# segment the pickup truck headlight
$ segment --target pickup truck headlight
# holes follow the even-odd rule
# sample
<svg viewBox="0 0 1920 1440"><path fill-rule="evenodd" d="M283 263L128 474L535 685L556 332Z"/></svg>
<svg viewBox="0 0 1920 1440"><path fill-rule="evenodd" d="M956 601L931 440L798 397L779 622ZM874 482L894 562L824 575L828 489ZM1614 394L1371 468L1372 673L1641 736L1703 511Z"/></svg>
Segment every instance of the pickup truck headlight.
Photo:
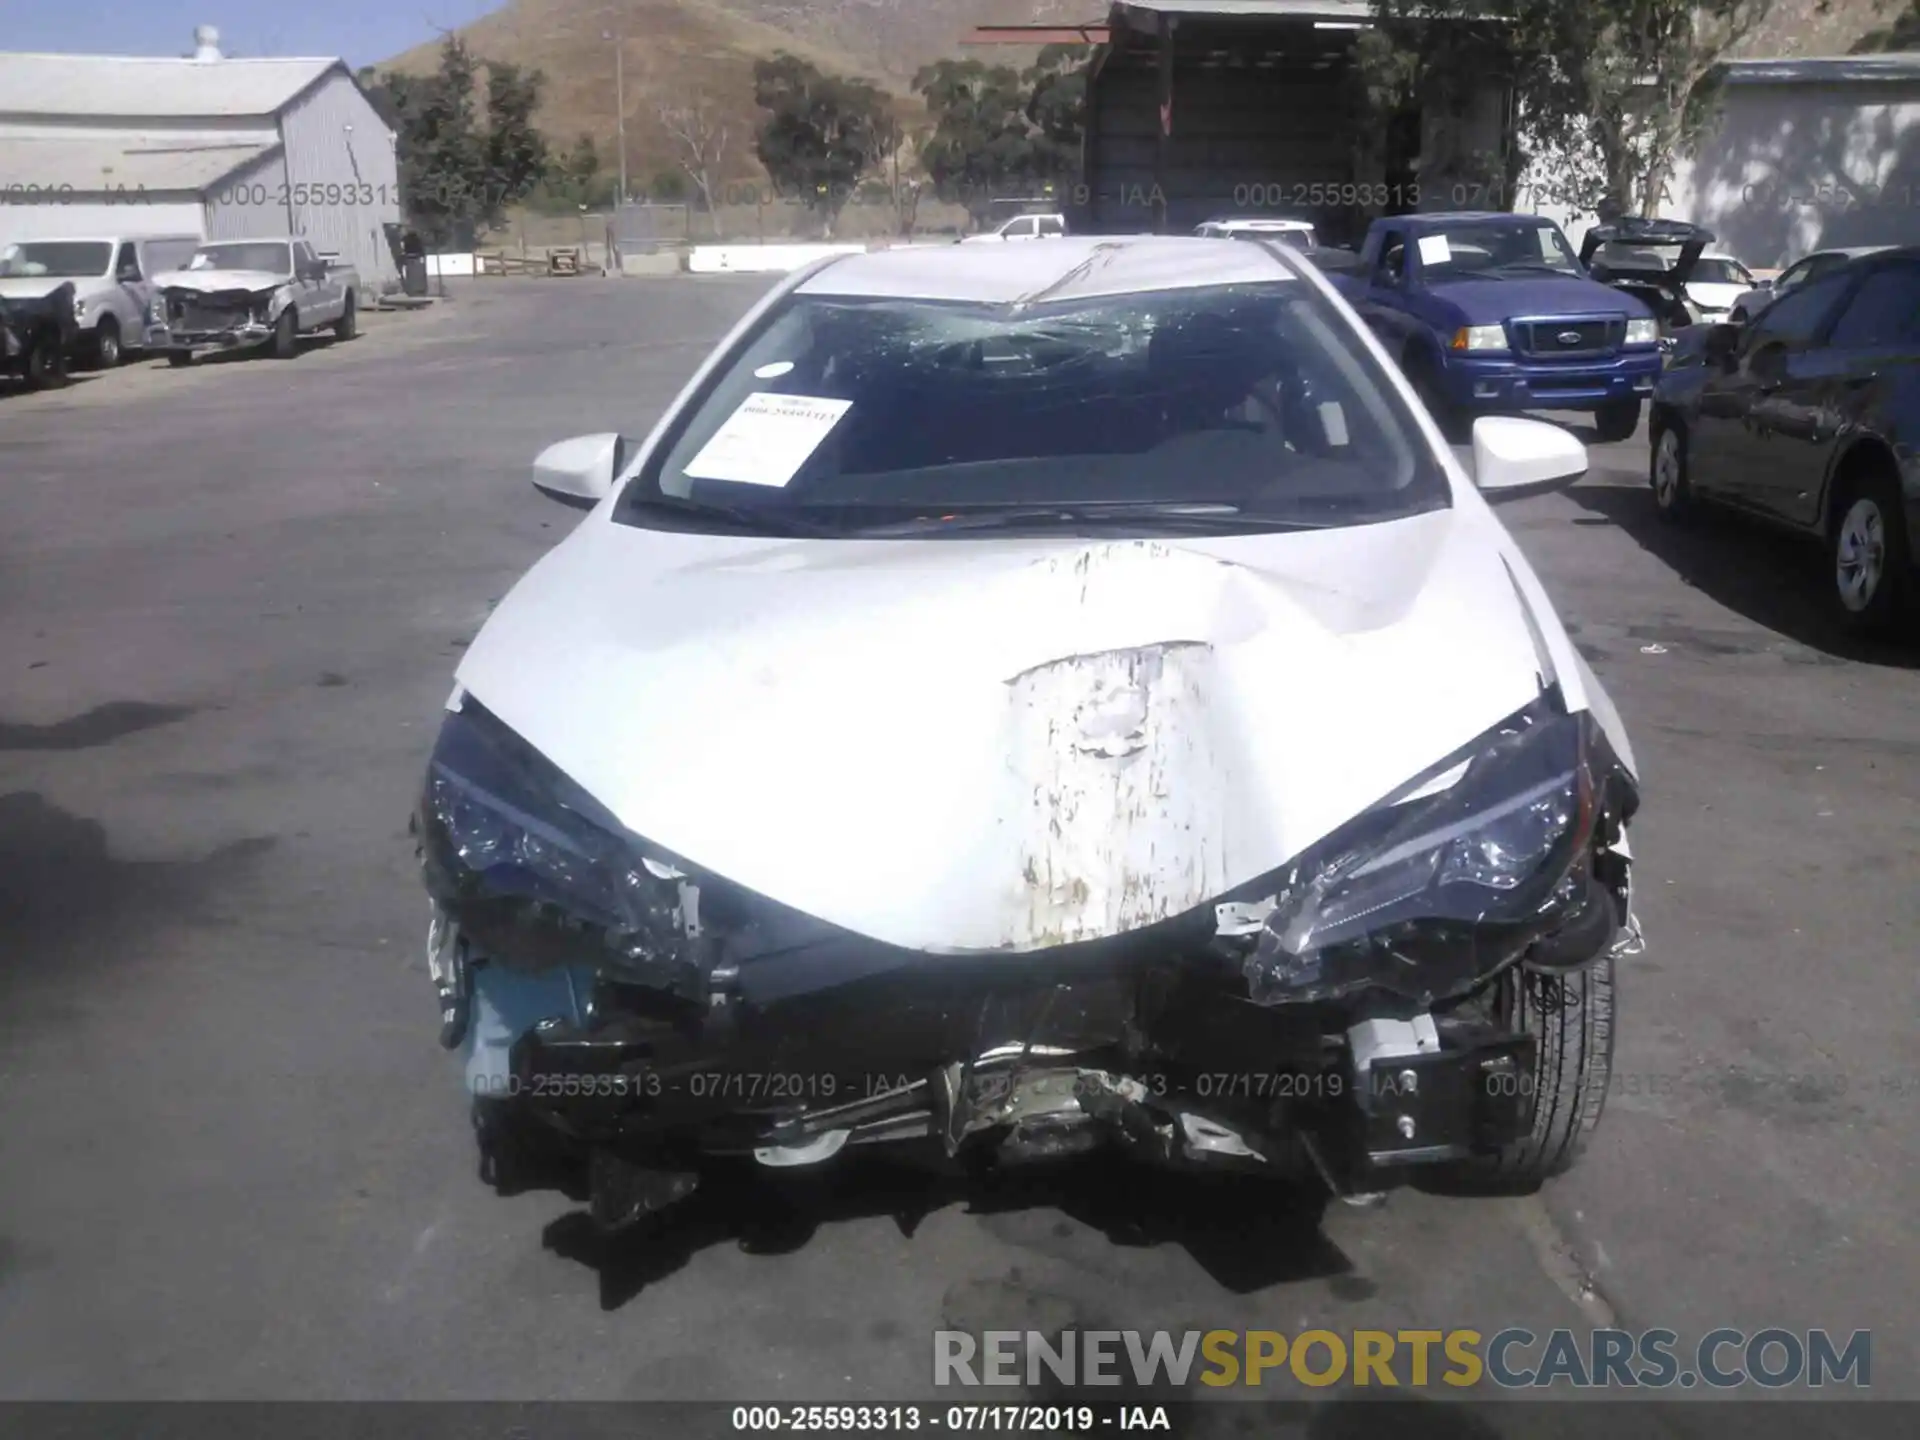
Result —
<svg viewBox="0 0 1920 1440"><path fill-rule="evenodd" d="M1503 324L1464 327L1455 332L1450 348L1456 351L1475 352L1504 352L1509 348Z"/></svg>
<svg viewBox="0 0 1920 1440"><path fill-rule="evenodd" d="M1614 763L1592 717L1537 703L1500 725L1439 773L1440 792L1371 811L1289 869L1243 972L1256 1003L1327 1001L1379 986L1422 1001L1459 993L1610 897L1597 893L1590 860L1600 827L1625 821L1637 799L1631 782Z"/></svg>
<svg viewBox="0 0 1920 1440"><path fill-rule="evenodd" d="M1644 319L1631 319L1627 322L1625 341L1626 345L1656 345L1660 338L1660 326L1657 319L1646 318Z"/></svg>
<svg viewBox="0 0 1920 1440"><path fill-rule="evenodd" d="M156 294L151 300L147 309L147 319L149 324L157 326L165 325L167 318L166 302L162 296Z"/></svg>

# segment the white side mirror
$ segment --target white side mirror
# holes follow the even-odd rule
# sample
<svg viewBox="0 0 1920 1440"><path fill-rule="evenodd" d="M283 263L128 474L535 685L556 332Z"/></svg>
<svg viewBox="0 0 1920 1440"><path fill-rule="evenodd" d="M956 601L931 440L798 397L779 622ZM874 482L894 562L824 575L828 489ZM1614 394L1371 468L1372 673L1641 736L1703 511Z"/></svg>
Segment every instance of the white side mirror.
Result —
<svg viewBox="0 0 1920 1440"><path fill-rule="evenodd" d="M1482 491L1511 494L1557 488L1584 477L1590 465L1587 447L1563 428L1543 421L1507 416L1482 416L1473 423L1472 442L1475 485Z"/></svg>
<svg viewBox="0 0 1920 1440"><path fill-rule="evenodd" d="M533 468L533 485L545 494L577 508L590 509L608 496L627 456L627 447L620 434L608 432L577 437L550 445L537 456Z"/></svg>

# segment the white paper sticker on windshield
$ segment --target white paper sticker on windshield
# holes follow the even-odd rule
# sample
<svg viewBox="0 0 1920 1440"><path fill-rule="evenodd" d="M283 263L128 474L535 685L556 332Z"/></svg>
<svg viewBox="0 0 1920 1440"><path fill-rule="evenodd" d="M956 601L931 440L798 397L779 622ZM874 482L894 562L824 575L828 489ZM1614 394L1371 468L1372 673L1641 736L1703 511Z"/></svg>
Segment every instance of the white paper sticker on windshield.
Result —
<svg viewBox="0 0 1920 1440"><path fill-rule="evenodd" d="M1451 259L1451 252L1447 237L1443 234L1420 237L1418 241L1418 252L1423 265L1446 265Z"/></svg>
<svg viewBox="0 0 1920 1440"><path fill-rule="evenodd" d="M1318 412L1327 444L1331 447L1343 447L1349 444L1350 437L1342 406L1337 402L1325 402L1318 405Z"/></svg>
<svg viewBox="0 0 1920 1440"><path fill-rule="evenodd" d="M748 397L686 467L685 474L691 478L784 488L852 405L852 401L759 392Z"/></svg>
<svg viewBox="0 0 1920 1440"><path fill-rule="evenodd" d="M753 372L754 378L765 379L777 378L791 372L796 367L792 361L777 361L763 365Z"/></svg>

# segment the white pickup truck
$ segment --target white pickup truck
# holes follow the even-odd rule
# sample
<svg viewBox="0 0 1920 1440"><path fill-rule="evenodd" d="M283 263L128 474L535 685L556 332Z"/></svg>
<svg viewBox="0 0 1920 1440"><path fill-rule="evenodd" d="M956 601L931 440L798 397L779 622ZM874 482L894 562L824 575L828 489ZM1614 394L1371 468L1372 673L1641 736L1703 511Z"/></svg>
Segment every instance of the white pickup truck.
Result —
<svg viewBox="0 0 1920 1440"><path fill-rule="evenodd" d="M40 299L65 282L74 286L75 358L108 370L142 346L154 292L152 277L181 265L201 242L197 235L175 236L115 236L35 239L0 245L0 297L17 301Z"/></svg>
<svg viewBox="0 0 1920 1440"><path fill-rule="evenodd" d="M1026 214L1011 218L993 230L962 238L962 244L984 244L1013 243L1063 237L1067 232L1065 217L1059 214Z"/></svg>
<svg viewBox="0 0 1920 1440"><path fill-rule="evenodd" d="M360 280L354 268L318 255L307 241L287 238L209 242L198 248L182 269L156 277L157 296L150 317L148 345L166 350L170 364L183 367L208 352L269 346L276 359L294 358L300 336L330 329L339 340L351 340L357 332Z"/></svg>

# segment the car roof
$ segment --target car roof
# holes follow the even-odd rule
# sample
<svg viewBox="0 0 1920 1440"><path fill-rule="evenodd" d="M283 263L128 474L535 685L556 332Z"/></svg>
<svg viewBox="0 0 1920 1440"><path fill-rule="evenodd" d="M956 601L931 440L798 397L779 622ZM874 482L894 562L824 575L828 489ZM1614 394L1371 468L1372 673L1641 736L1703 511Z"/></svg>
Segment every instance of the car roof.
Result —
<svg viewBox="0 0 1920 1440"><path fill-rule="evenodd" d="M1050 302L1220 285L1285 282L1299 277L1283 257L1263 245L1230 240L1179 236L1094 237L1069 235L1042 246L958 246L906 247L852 254L827 262L795 286L798 294L1001 304Z"/></svg>
<svg viewBox="0 0 1920 1440"><path fill-rule="evenodd" d="M1294 218L1225 216L1212 218L1203 223L1219 226L1236 226L1285 229L1314 229L1312 221Z"/></svg>
<svg viewBox="0 0 1920 1440"><path fill-rule="evenodd" d="M11 237L0 241L0 246L36 244L108 244L141 243L158 240L193 240L196 244L202 243L199 237L183 233L158 233L122 232L110 235L55 235Z"/></svg>

